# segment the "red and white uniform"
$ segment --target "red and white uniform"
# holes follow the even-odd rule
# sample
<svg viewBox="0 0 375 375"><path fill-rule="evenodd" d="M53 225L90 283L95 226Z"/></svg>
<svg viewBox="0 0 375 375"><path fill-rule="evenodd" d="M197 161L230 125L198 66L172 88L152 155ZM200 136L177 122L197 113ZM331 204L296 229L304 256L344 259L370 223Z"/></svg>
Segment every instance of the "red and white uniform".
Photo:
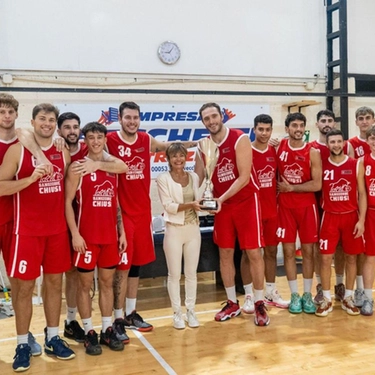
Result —
<svg viewBox="0 0 375 375"><path fill-rule="evenodd" d="M375 218L375 160L371 153L364 156L363 159L365 174L365 180L367 195L367 208L365 224L365 231L364 235L365 241L365 247L366 255L375 256L375 232L374 228Z"/></svg>
<svg viewBox="0 0 375 375"><path fill-rule="evenodd" d="M326 143L322 143L318 140L315 140L308 143L314 148L320 152L321 159L322 161L328 159L330 155L330 152ZM350 143L347 141L345 141L343 150L345 155L349 155L350 147Z"/></svg>
<svg viewBox="0 0 375 375"><path fill-rule="evenodd" d="M371 153L370 147L367 143L367 141L357 136L354 137L349 139L348 141L352 146L354 150L354 154L356 159L368 154Z"/></svg>
<svg viewBox="0 0 375 375"><path fill-rule="evenodd" d="M25 279L32 279L39 276L41 264L45 273L61 273L70 269L71 263L67 227L65 219L64 190L64 177L65 161L64 154L58 150L53 145L42 149L45 155L53 165L53 174L45 176L14 195L14 234L8 271L10 276ZM28 177L32 174L36 164L35 159L29 151L22 147L19 168L15 176L16 181Z"/></svg>
<svg viewBox="0 0 375 375"><path fill-rule="evenodd" d="M249 183L234 195L223 203L221 211L215 216L214 231L214 242L221 248L234 248L236 237L238 237L241 249L256 249L264 246L260 213L259 188L252 173ZM219 158L212 177L213 189L213 193L215 197L219 197L226 192L239 176L239 174L236 163L236 146L241 137L247 137L241 130L226 128L226 135L222 142L217 145L219 149Z"/></svg>
<svg viewBox="0 0 375 375"><path fill-rule="evenodd" d="M0 252L2 249L5 265L9 259L9 254L12 236L13 222L13 196L0 196ZM5 141L0 139L0 165L2 164L4 156L9 147L14 144L18 142L17 136L9 141Z"/></svg>
<svg viewBox="0 0 375 375"><path fill-rule="evenodd" d="M74 262L77 267L89 269L93 269L97 265L102 268L114 266L118 264L120 259L118 251L117 218L117 175L99 170L95 172L85 176L81 180L76 193L77 211L77 224L80 234L84 239L88 247L85 254L75 253L75 257ZM102 245L108 244L114 245L112 247L108 247L104 250ZM99 252L94 251L92 248L98 248ZM91 252L89 259L86 255Z"/></svg>
<svg viewBox="0 0 375 375"><path fill-rule="evenodd" d="M79 142L78 144L78 148L75 152L71 153L70 152L71 159L71 163L85 158L85 155L86 157L88 153L88 149L86 144L82 142Z"/></svg>
<svg viewBox="0 0 375 375"><path fill-rule="evenodd" d="M299 193L293 192L284 192L278 194L278 225L277 234L280 241L284 243L294 243L296 240L297 232L302 243L315 243L318 239L318 225L319 217L314 192L303 192ZM311 145L305 142L301 148L292 148L287 139L283 139L280 144L277 153L278 167L279 175L284 177L292 185L302 184L312 180L310 155Z"/></svg>
<svg viewBox="0 0 375 375"><path fill-rule="evenodd" d="M265 244L267 246L277 245L278 242L276 234L277 226L277 188L276 184L277 168L277 156L275 148L271 146L269 146L263 151L252 146L253 152L253 168L257 177L258 184L260 188L259 194L261 206L261 214L263 226L263 232Z"/></svg>
<svg viewBox="0 0 375 375"><path fill-rule="evenodd" d="M322 162L323 172L322 197L322 207L324 211L321 224L320 237L320 250L322 254L333 254L340 239L345 253L352 254L358 254L364 251L363 237L354 238L353 232L355 224L358 222L358 200L357 183L358 161L347 156L344 161L339 164L333 163L330 158Z"/></svg>
<svg viewBox="0 0 375 375"><path fill-rule="evenodd" d="M107 134L107 144L110 154L124 161L129 168L128 172L123 174L119 175L119 179L118 194L123 216L123 222L125 229L128 246L126 251L123 256L118 269L129 269L131 265L145 265L155 260L155 255L153 241L150 192L151 177L150 166L150 160L151 138L146 132L138 132L136 140L132 143L129 143L121 137L120 131Z"/></svg>

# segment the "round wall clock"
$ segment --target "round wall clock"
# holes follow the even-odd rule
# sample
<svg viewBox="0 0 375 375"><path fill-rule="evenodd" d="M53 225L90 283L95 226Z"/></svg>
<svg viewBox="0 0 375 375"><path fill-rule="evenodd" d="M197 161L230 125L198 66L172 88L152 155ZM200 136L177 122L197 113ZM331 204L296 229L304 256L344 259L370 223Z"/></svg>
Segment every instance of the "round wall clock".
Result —
<svg viewBox="0 0 375 375"><path fill-rule="evenodd" d="M171 65L175 64L179 59L181 55L180 49L179 48L177 44L171 41L166 41L162 43L161 43L158 49L158 55L160 59L164 64Z"/></svg>

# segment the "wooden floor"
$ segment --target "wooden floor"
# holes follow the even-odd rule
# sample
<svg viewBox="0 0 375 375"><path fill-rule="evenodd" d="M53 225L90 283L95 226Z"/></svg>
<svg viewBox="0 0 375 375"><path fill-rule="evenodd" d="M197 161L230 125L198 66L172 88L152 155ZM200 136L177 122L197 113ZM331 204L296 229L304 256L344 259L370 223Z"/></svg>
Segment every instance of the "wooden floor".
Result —
<svg viewBox="0 0 375 375"><path fill-rule="evenodd" d="M256 327L253 322L253 316L244 314L231 320L219 323L214 321L214 313L220 309L225 297L224 291L216 286L210 274L202 274L199 281L197 311L201 326L195 329L187 328L181 331L172 328L171 311L164 278L145 280L139 294L138 310L146 320L154 325L154 331L142 334L132 331L128 331L131 340L123 352L112 352L104 347L102 356L92 357L85 354L83 345L67 340L76 353L76 358L66 362L53 359L43 354L39 357L32 358L31 367L26 374L81 374L86 373L91 375L114 374L375 374L375 317L348 316L336 302L333 312L326 318L319 318L314 315L301 314L292 316L288 311L269 307L271 322L268 327ZM0 375L13 373L11 367L16 342L13 317L0 320ZM35 306L31 329L38 342L42 344L44 323L42 306ZM279 277L277 281L281 294L286 298L289 294L285 277ZM94 324L100 327L100 316L95 296L93 316ZM65 308L61 317L61 328L65 317ZM302 290L302 279L299 275L299 286ZM244 297L240 296L241 304Z"/></svg>

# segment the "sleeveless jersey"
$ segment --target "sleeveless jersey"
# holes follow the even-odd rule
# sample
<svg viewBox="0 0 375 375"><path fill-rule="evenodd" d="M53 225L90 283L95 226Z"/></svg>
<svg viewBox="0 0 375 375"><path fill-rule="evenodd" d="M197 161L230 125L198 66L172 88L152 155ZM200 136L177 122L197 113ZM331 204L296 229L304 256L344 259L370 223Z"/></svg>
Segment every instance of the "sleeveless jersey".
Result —
<svg viewBox="0 0 375 375"><path fill-rule="evenodd" d="M357 159L367 154L370 154L371 152L369 145L368 145L366 140L364 140L357 136L354 137L349 139L348 142L350 142L354 150L354 154L356 159Z"/></svg>
<svg viewBox="0 0 375 375"><path fill-rule="evenodd" d="M310 144L306 143L300 148L291 148L287 139L283 139L280 143L277 153L278 167L279 175L284 177L290 184L301 184L311 180L312 179L311 175L310 152L311 147ZM316 203L314 192L303 192L299 193L291 192L279 193L278 198L279 204L287 208L306 207Z"/></svg>
<svg viewBox="0 0 375 375"><path fill-rule="evenodd" d="M322 161L328 159L330 155L330 152L326 144L324 143L322 143L317 140L309 142L309 143L311 146L320 152L321 159ZM348 141L344 141L344 146L343 151L345 155L349 155L349 147L350 143Z"/></svg>
<svg viewBox="0 0 375 375"><path fill-rule="evenodd" d="M118 193L120 205L122 210L125 214L130 216L137 215L142 215L146 212L151 212L150 187L151 182L150 161L151 138L146 132L138 132L136 141L132 143L126 142L121 136L120 132L108 133L107 140L107 144L110 154L124 161L127 165L129 169L127 173L119 174L119 180Z"/></svg>
<svg viewBox="0 0 375 375"><path fill-rule="evenodd" d="M117 175L99 170L95 172L82 177L76 192L77 212L77 225L80 233L87 243L100 245L107 244L117 243Z"/></svg>
<svg viewBox="0 0 375 375"><path fill-rule="evenodd" d="M277 161L277 157L275 148L269 145L266 150L262 151L257 149L253 146L253 164L260 190L259 192L261 207L262 219L272 218L277 216L277 194L276 187Z"/></svg>
<svg viewBox="0 0 375 375"><path fill-rule="evenodd" d="M78 145L78 150L73 153L70 153L71 159L71 163L84 158L88 154L88 150L86 144L82 142L79 142Z"/></svg>
<svg viewBox="0 0 375 375"><path fill-rule="evenodd" d="M14 233L17 234L31 236L48 236L60 233L66 231L67 227L65 217L64 192L64 169L66 164L63 152L58 152L55 146L51 146L42 150L53 165L53 174L45 176L14 195ZM19 168L16 174L16 180L28 177L33 173L36 165L35 159L29 151L22 147L22 150Z"/></svg>
<svg viewBox="0 0 375 375"><path fill-rule="evenodd" d="M236 163L236 147L237 143L241 137L246 136L241 130L227 128L227 133L223 141L217 145L219 149L219 158L212 177L213 189L213 195L217 198L226 192L234 182L238 178L239 174ZM224 204L237 203L250 198L254 192L259 191L259 188L254 178L254 174L252 171L249 183L234 195L224 202Z"/></svg>
<svg viewBox="0 0 375 375"><path fill-rule="evenodd" d="M334 213L345 213L358 210L357 187L357 170L358 160L348 157L346 157L342 163L338 164L333 163L330 158L322 162L323 172L322 197L322 207L324 211Z"/></svg>
<svg viewBox="0 0 375 375"><path fill-rule="evenodd" d="M363 157L364 168L365 172L365 181L367 193L367 200L368 208L375 210L375 160L372 154L368 154Z"/></svg>
<svg viewBox="0 0 375 375"><path fill-rule="evenodd" d="M13 196L11 195L9 196L0 196L0 212L1 210L0 219L0 226L1 226L13 220ZM18 142L18 141L17 137L13 138L13 139L8 141L0 140L0 165L2 164L4 156L9 147L14 144Z"/></svg>

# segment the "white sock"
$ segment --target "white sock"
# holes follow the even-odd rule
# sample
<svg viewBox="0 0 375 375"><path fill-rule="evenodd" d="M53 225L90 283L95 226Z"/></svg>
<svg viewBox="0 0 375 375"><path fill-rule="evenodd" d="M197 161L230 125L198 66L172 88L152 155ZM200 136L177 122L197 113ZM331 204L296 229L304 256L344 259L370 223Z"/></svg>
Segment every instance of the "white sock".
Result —
<svg viewBox="0 0 375 375"><path fill-rule="evenodd" d="M321 284L321 279L320 275L316 274L315 275L317 283L317 284Z"/></svg>
<svg viewBox="0 0 375 375"><path fill-rule="evenodd" d="M122 318L123 318L124 314L124 313L123 309L114 309L114 315L115 319Z"/></svg>
<svg viewBox="0 0 375 375"><path fill-rule="evenodd" d="M363 276L356 276L356 288L359 289L364 289L363 278Z"/></svg>
<svg viewBox="0 0 375 375"><path fill-rule="evenodd" d="M345 299L349 297L353 296L353 290L345 289L345 293L344 298Z"/></svg>
<svg viewBox="0 0 375 375"><path fill-rule="evenodd" d="M336 274L336 285L343 284L344 282L344 275L342 274Z"/></svg>
<svg viewBox="0 0 375 375"><path fill-rule="evenodd" d="M236 293L235 286L231 286L233 287L225 288L225 290L227 295L227 299L233 301L231 302L237 303Z"/></svg>
<svg viewBox="0 0 375 375"><path fill-rule="evenodd" d="M243 285L245 293L245 295L249 295L253 296L254 292L253 294L253 283L251 283L249 284Z"/></svg>
<svg viewBox="0 0 375 375"><path fill-rule="evenodd" d="M303 281L304 289L304 293L311 293L312 286L313 282L313 279L305 279L304 277Z"/></svg>
<svg viewBox="0 0 375 375"><path fill-rule="evenodd" d="M135 309L136 311L136 303L137 299L135 298L126 298L126 316L130 315Z"/></svg>
<svg viewBox="0 0 375 375"><path fill-rule="evenodd" d="M255 302L259 301L263 301L264 297L264 291L262 290L258 290L254 289L254 298Z"/></svg>
<svg viewBox="0 0 375 375"><path fill-rule="evenodd" d="M50 341L51 339L59 334L59 327L47 327L47 341Z"/></svg>
<svg viewBox="0 0 375 375"><path fill-rule="evenodd" d="M364 289L365 294L367 298L368 298L371 302L373 298L372 295L372 289Z"/></svg>
<svg viewBox="0 0 375 375"><path fill-rule="evenodd" d="M331 300L331 295L330 290L323 290L323 296L329 300L330 302Z"/></svg>
<svg viewBox="0 0 375 375"><path fill-rule="evenodd" d="M105 333L108 327L110 327L112 324L112 316L108 316L110 317L102 317L102 332Z"/></svg>
<svg viewBox="0 0 375 375"><path fill-rule="evenodd" d="M17 345L22 344L28 344L28 334L24 334L26 335L17 335Z"/></svg>
<svg viewBox="0 0 375 375"><path fill-rule="evenodd" d="M291 293L298 293L298 287L297 280L292 280L288 281L288 282Z"/></svg>
<svg viewBox="0 0 375 375"><path fill-rule="evenodd" d="M82 319L83 328L85 332L86 336L87 335L89 331L93 329L93 327L92 318L88 318L86 319Z"/></svg>
<svg viewBox="0 0 375 375"><path fill-rule="evenodd" d="M68 307L68 306L66 307L67 311L67 318L66 320L68 325L71 321L72 321L76 320L77 308L78 307Z"/></svg>
<svg viewBox="0 0 375 375"><path fill-rule="evenodd" d="M270 283L266 282L266 293L268 294L272 292L272 291L276 289L276 284L274 283Z"/></svg>

